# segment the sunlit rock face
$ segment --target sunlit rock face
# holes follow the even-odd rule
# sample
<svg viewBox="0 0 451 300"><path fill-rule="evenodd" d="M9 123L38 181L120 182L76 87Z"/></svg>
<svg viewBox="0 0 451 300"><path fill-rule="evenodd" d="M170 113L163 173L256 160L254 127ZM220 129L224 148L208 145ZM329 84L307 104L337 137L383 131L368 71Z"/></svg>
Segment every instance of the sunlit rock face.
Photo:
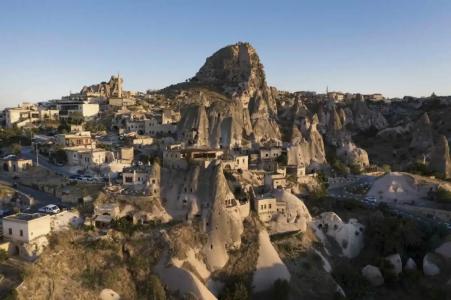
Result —
<svg viewBox="0 0 451 300"><path fill-rule="evenodd" d="M206 62L192 79L192 82L208 84L220 89L224 93L232 99L232 103L239 102L244 110L234 109L224 115L231 118L237 124L243 123L245 125L250 122L252 129L252 141L259 143L271 140L280 140L281 136L280 131L276 122L277 108L273 93L267 85L263 68L255 49L248 43L238 43L233 45L225 47L219 50L206 60ZM224 127L234 128L225 123ZM233 134L233 129L228 132ZM212 128L218 128L218 126L212 126Z"/></svg>
<svg viewBox="0 0 451 300"><path fill-rule="evenodd" d="M318 123L318 119L316 115L314 115L307 130L303 133L296 128L293 132L293 145L287 148L288 161L288 165L306 166L307 168L314 169L319 167L326 163L326 157L323 138L317 128Z"/></svg>
<svg viewBox="0 0 451 300"><path fill-rule="evenodd" d="M438 173L446 179L451 178L451 161L449 152L449 148L448 141L446 137L442 135L432 149L430 165L430 169Z"/></svg>

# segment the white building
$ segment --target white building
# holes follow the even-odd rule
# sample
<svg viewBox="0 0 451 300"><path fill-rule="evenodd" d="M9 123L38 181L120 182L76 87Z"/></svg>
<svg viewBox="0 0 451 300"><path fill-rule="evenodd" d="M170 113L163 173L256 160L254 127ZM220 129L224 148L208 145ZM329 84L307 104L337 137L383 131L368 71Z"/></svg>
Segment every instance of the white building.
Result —
<svg viewBox="0 0 451 300"><path fill-rule="evenodd" d="M87 120L92 119L98 116L99 110L99 103L89 103L88 101L72 100L61 100L56 103L59 114L60 119L66 119L70 117L75 114L80 114L80 116Z"/></svg>
<svg viewBox="0 0 451 300"><path fill-rule="evenodd" d="M249 168L249 162L248 164L249 157L246 155L237 155L239 156L234 156L230 159L227 160L223 160L222 162L224 169L237 170L248 170Z"/></svg>
<svg viewBox="0 0 451 300"><path fill-rule="evenodd" d="M32 167L33 163L31 159L29 159L18 157L14 155L9 155L5 157L4 157L0 160L2 165L2 170L5 172L13 172L11 173L21 172Z"/></svg>
<svg viewBox="0 0 451 300"><path fill-rule="evenodd" d="M254 199L254 208L259 218L262 222L267 222L271 220L273 215L277 212L277 203L276 198L267 195L263 195Z"/></svg>
<svg viewBox="0 0 451 300"><path fill-rule="evenodd" d="M25 106L23 105L18 107L12 108L8 108L4 110L4 114L5 124L7 128L17 127L20 128L25 126L31 124L47 120L58 120L59 116L58 110L55 110L43 108L39 108L35 106Z"/></svg>
<svg viewBox="0 0 451 300"><path fill-rule="evenodd" d="M282 153L282 148L278 147L272 147L270 148L261 148L260 151L260 159L262 160L271 159L275 159L281 155Z"/></svg>
<svg viewBox="0 0 451 300"><path fill-rule="evenodd" d="M50 222L51 224L51 218L49 215L35 214L30 214L20 213L14 215L8 216L3 218L3 234L4 238L14 242L18 242L29 243L34 240L38 238L46 235L50 233L51 229Z"/></svg>
<svg viewBox="0 0 451 300"><path fill-rule="evenodd" d="M286 175L284 174L274 173L276 174L265 174L264 179L264 184L267 189L272 190L285 187L286 185Z"/></svg>
<svg viewBox="0 0 451 300"><path fill-rule="evenodd" d="M71 166L79 166L86 169L93 167L99 167L103 164L108 162L108 151L99 148L95 149L65 148L67 159L67 164Z"/></svg>

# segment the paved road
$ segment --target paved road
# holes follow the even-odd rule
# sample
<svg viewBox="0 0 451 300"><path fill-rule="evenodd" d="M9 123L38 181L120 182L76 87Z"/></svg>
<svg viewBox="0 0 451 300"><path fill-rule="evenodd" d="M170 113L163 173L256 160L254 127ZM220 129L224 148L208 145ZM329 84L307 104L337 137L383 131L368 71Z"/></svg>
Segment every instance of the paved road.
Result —
<svg viewBox="0 0 451 300"><path fill-rule="evenodd" d="M39 155L39 166L52 171L54 172L62 175L68 177L72 175L65 167L61 167L49 162L47 158L48 157L42 156L44 155ZM35 164L36 160L36 155L33 151L32 147L27 146L29 147L23 147L22 150L22 155L27 158L32 159Z"/></svg>
<svg viewBox="0 0 451 300"><path fill-rule="evenodd" d="M48 204L57 204L61 203L60 199L51 194L25 186L21 184L17 184L17 185L14 189L31 197L35 200L33 206L38 207L44 206ZM8 186L13 187L14 182L15 182L12 178L8 177L1 173L0 179L0 183Z"/></svg>
<svg viewBox="0 0 451 300"><path fill-rule="evenodd" d="M347 191L347 188L352 187L357 187L366 185L367 186L371 186L377 178L373 176L363 175L361 176L354 176L355 180L351 182L344 182L340 184L335 184L330 186L327 191L330 196L337 198L352 198L358 200L362 200L365 196L351 193Z"/></svg>
<svg viewBox="0 0 451 300"><path fill-rule="evenodd" d="M371 176L363 176L352 182L340 184L337 184L327 189L328 195L334 198L339 199L352 199L360 201L364 201L365 195L352 194L345 189L349 187L354 187L358 186L365 185L371 186L376 178ZM444 224L442 221L436 220L429 218L423 216L406 210L403 206L387 202L383 202L386 203L392 212L397 215L404 218L409 218L421 223L437 225ZM368 203L364 202L364 203L372 208L375 204ZM450 227L448 230L451 231ZM417 207L420 205L416 205Z"/></svg>

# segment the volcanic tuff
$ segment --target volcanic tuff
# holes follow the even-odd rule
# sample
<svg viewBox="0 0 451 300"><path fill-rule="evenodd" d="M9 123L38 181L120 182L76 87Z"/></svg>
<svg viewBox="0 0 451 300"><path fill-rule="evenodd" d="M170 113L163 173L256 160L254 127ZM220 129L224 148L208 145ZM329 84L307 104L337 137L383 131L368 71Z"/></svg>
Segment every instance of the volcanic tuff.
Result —
<svg viewBox="0 0 451 300"><path fill-rule="evenodd" d="M410 147L422 152L427 151L433 146L433 135L430 118L426 112L417 120L413 127L412 134L412 139L410 145Z"/></svg>
<svg viewBox="0 0 451 300"><path fill-rule="evenodd" d="M431 155L430 168L434 171L438 173L445 178L451 178L451 161L449 151L449 147L448 142L445 136L441 135L438 141L433 148Z"/></svg>
<svg viewBox="0 0 451 300"><path fill-rule="evenodd" d="M326 163L326 159L323 139L317 128L318 122L318 118L315 114L312 119L311 123L308 129L303 135L305 138L298 137L297 142L287 149L288 161L288 165L295 165L304 166L312 169L316 169ZM293 132L297 132L296 130ZM299 135L298 133L295 134Z"/></svg>
<svg viewBox="0 0 451 300"><path fill-rule="evenodd" d="M384 116L380 113L376 111L369 109L367 105L364 100L362 95L358 95L356 99L353 100L351 107L353 118L353 123L355 128L361 131L365 131L374 128L380 130L384 128L388 125L387 121Z"/></svg>
<svg viewBox="0 0 451 300"><path fill-rule="evenodd" d="M264 143L270 141L280 141L281 135L276 121L277 109L273 93L267 85L262 64L254 48L249 43L239 43L221 49L208 58L203 66L185 87L194 87L199 85L205 88L218 91L223 95L225 99L220 99L208 96L204 93L199 101L199 105L205 105L208 118L208 133L205 127L199 129L205 132L198 132L199 137L208 137L208 142L200 141L205 145L214 147L220 145L227 147L237 144L239 145L245 140L256 143ZM196 121L204 116L197 117L192 115L196 113L189 110L182 110L183 130L194 128L199 131ZM190 117L185 117L184 114L190 114ZM192 125L189 120L195 121ZM197 113L203 113L200 109Z"/></svg>

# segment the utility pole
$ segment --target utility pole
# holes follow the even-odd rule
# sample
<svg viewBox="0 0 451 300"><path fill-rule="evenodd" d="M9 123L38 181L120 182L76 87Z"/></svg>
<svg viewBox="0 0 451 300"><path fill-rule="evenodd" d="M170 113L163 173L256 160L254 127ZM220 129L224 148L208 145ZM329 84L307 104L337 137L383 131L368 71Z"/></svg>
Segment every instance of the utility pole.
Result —
<svg viewBox="0 0 451 300"><path fill-rule="evenodd" d="M35 146L36 144L36 166L39 166L39 155L38 146L36 142Z"/></svg>

